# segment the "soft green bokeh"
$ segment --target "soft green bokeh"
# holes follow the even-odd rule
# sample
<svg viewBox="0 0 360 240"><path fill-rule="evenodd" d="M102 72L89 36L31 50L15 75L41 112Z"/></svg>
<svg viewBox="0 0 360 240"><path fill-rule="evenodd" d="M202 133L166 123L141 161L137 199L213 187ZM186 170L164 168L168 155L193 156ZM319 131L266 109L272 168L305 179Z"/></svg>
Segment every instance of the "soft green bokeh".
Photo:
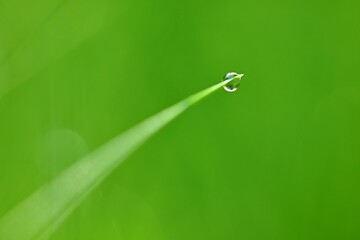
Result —
<svg viewBox="0 0 360 240"><path fill-rule="evenodd" d="M189 95L218 82L226 72L233 71L245 74L238 91L234 93L219 91L191 109L156 135L110 175L52 236L51 240L106 239L275 239L334 239L360 239L360 79L358 75L360 59L360 3L354 0L346 1L183 1L141 0L132 1L56 0L50 1L0 0L0 216L18 204L53 176L85 154L149 116Z"/></svg>

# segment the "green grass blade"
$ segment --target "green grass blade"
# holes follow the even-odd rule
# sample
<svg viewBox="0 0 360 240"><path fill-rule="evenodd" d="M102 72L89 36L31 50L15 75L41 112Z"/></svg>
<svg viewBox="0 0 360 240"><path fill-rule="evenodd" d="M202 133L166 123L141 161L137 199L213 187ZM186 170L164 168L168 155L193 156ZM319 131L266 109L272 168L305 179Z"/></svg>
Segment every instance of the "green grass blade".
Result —
<svg viewBox="0 0 360 240"><path fill-rule="evenodd" d="M47 239L51 235L94 188L101 183L103 179L119 165L123 162L126 157L135 150L151 136L191 106L236 78L233 78L215 85L191 96L168 108L152 116L105 144L75 163L50 182L39 189L4 216L0 221L0 239L13 240Z"/></svg>

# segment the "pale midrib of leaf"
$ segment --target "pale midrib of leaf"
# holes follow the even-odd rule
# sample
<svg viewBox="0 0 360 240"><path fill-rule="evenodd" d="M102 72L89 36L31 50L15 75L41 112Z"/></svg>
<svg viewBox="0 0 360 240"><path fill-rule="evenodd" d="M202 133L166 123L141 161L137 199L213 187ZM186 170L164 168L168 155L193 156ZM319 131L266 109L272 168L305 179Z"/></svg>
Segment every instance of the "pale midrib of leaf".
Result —
<svg viewBox="0 0 360 240"><path fill-rule="evenodd" d="M215 85L197 93L175 104L152 116L120 135L111 140L75 163L56 177L56 178L36 191L0 219L0 239L15 240L47 239L77 207L88 194L97 186L120 164L135 150L151 136L191 106L197 102L223 86L233 80L234 78Z"/></svg>

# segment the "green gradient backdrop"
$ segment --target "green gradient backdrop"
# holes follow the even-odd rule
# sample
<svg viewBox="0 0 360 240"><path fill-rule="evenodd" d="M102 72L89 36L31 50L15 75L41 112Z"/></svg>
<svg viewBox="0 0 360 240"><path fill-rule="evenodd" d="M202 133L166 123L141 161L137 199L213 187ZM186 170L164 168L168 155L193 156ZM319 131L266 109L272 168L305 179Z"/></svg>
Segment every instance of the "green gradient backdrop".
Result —
<svg viewBox="0 0 360 240"><path fill-rule="evenodd" d="M124 1L106 0L0 0L0 217L45 182L85 154L152 114L189 95L218 82L227 71L245 73L240 89L233 94L220 91L198 104L164 129L135 153L106 180L71 216L53 236L52 240L105 239L244 239L249 240L262 239L337 239L345 240L360 239L360 82L358 73L360 60L360 3L354 0L336 1L239 1L233 0L211 1L183 1L147 0Z"/></svg>

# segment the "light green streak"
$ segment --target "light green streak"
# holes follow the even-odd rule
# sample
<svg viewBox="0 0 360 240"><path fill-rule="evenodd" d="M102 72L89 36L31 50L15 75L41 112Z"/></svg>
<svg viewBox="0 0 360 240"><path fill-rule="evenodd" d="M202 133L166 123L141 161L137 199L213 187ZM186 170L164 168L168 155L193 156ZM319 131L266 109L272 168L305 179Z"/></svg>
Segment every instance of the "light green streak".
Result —
<svg viewBox="0 0 360 240"><path fill-rule="evenodd" d="M162 111L152 116L105 144L75 163L49 183L40 188L8 213L0 220L0 239L15 240L47 239L62 223L92 190L121 163L124 161L127 156L135 150L150 137L168 123L194 104L236 78L233 78L215 85L197 93Z"/></svg>
<svg viewBox="0 0 360 240"><path fill-rule="evenodd" d="M11 52L4 61L0 60L0 100L22 84L30 80L37 74L47 68L49 64L57 61L70 53L82 44L88 39L95 35L105 26L110 23L112 18L107 5L99 1L88 1L87 4L82 4L78 1L65 1L62 4L58 3L59 8L43 23L39 29L32 34ZM44 4L39 3L38 9L45 9L47 5L55 5L48 3ZM11 27L8 22L6 26ZM74 19L74 21L69 21L69 19Z"/></svg>

